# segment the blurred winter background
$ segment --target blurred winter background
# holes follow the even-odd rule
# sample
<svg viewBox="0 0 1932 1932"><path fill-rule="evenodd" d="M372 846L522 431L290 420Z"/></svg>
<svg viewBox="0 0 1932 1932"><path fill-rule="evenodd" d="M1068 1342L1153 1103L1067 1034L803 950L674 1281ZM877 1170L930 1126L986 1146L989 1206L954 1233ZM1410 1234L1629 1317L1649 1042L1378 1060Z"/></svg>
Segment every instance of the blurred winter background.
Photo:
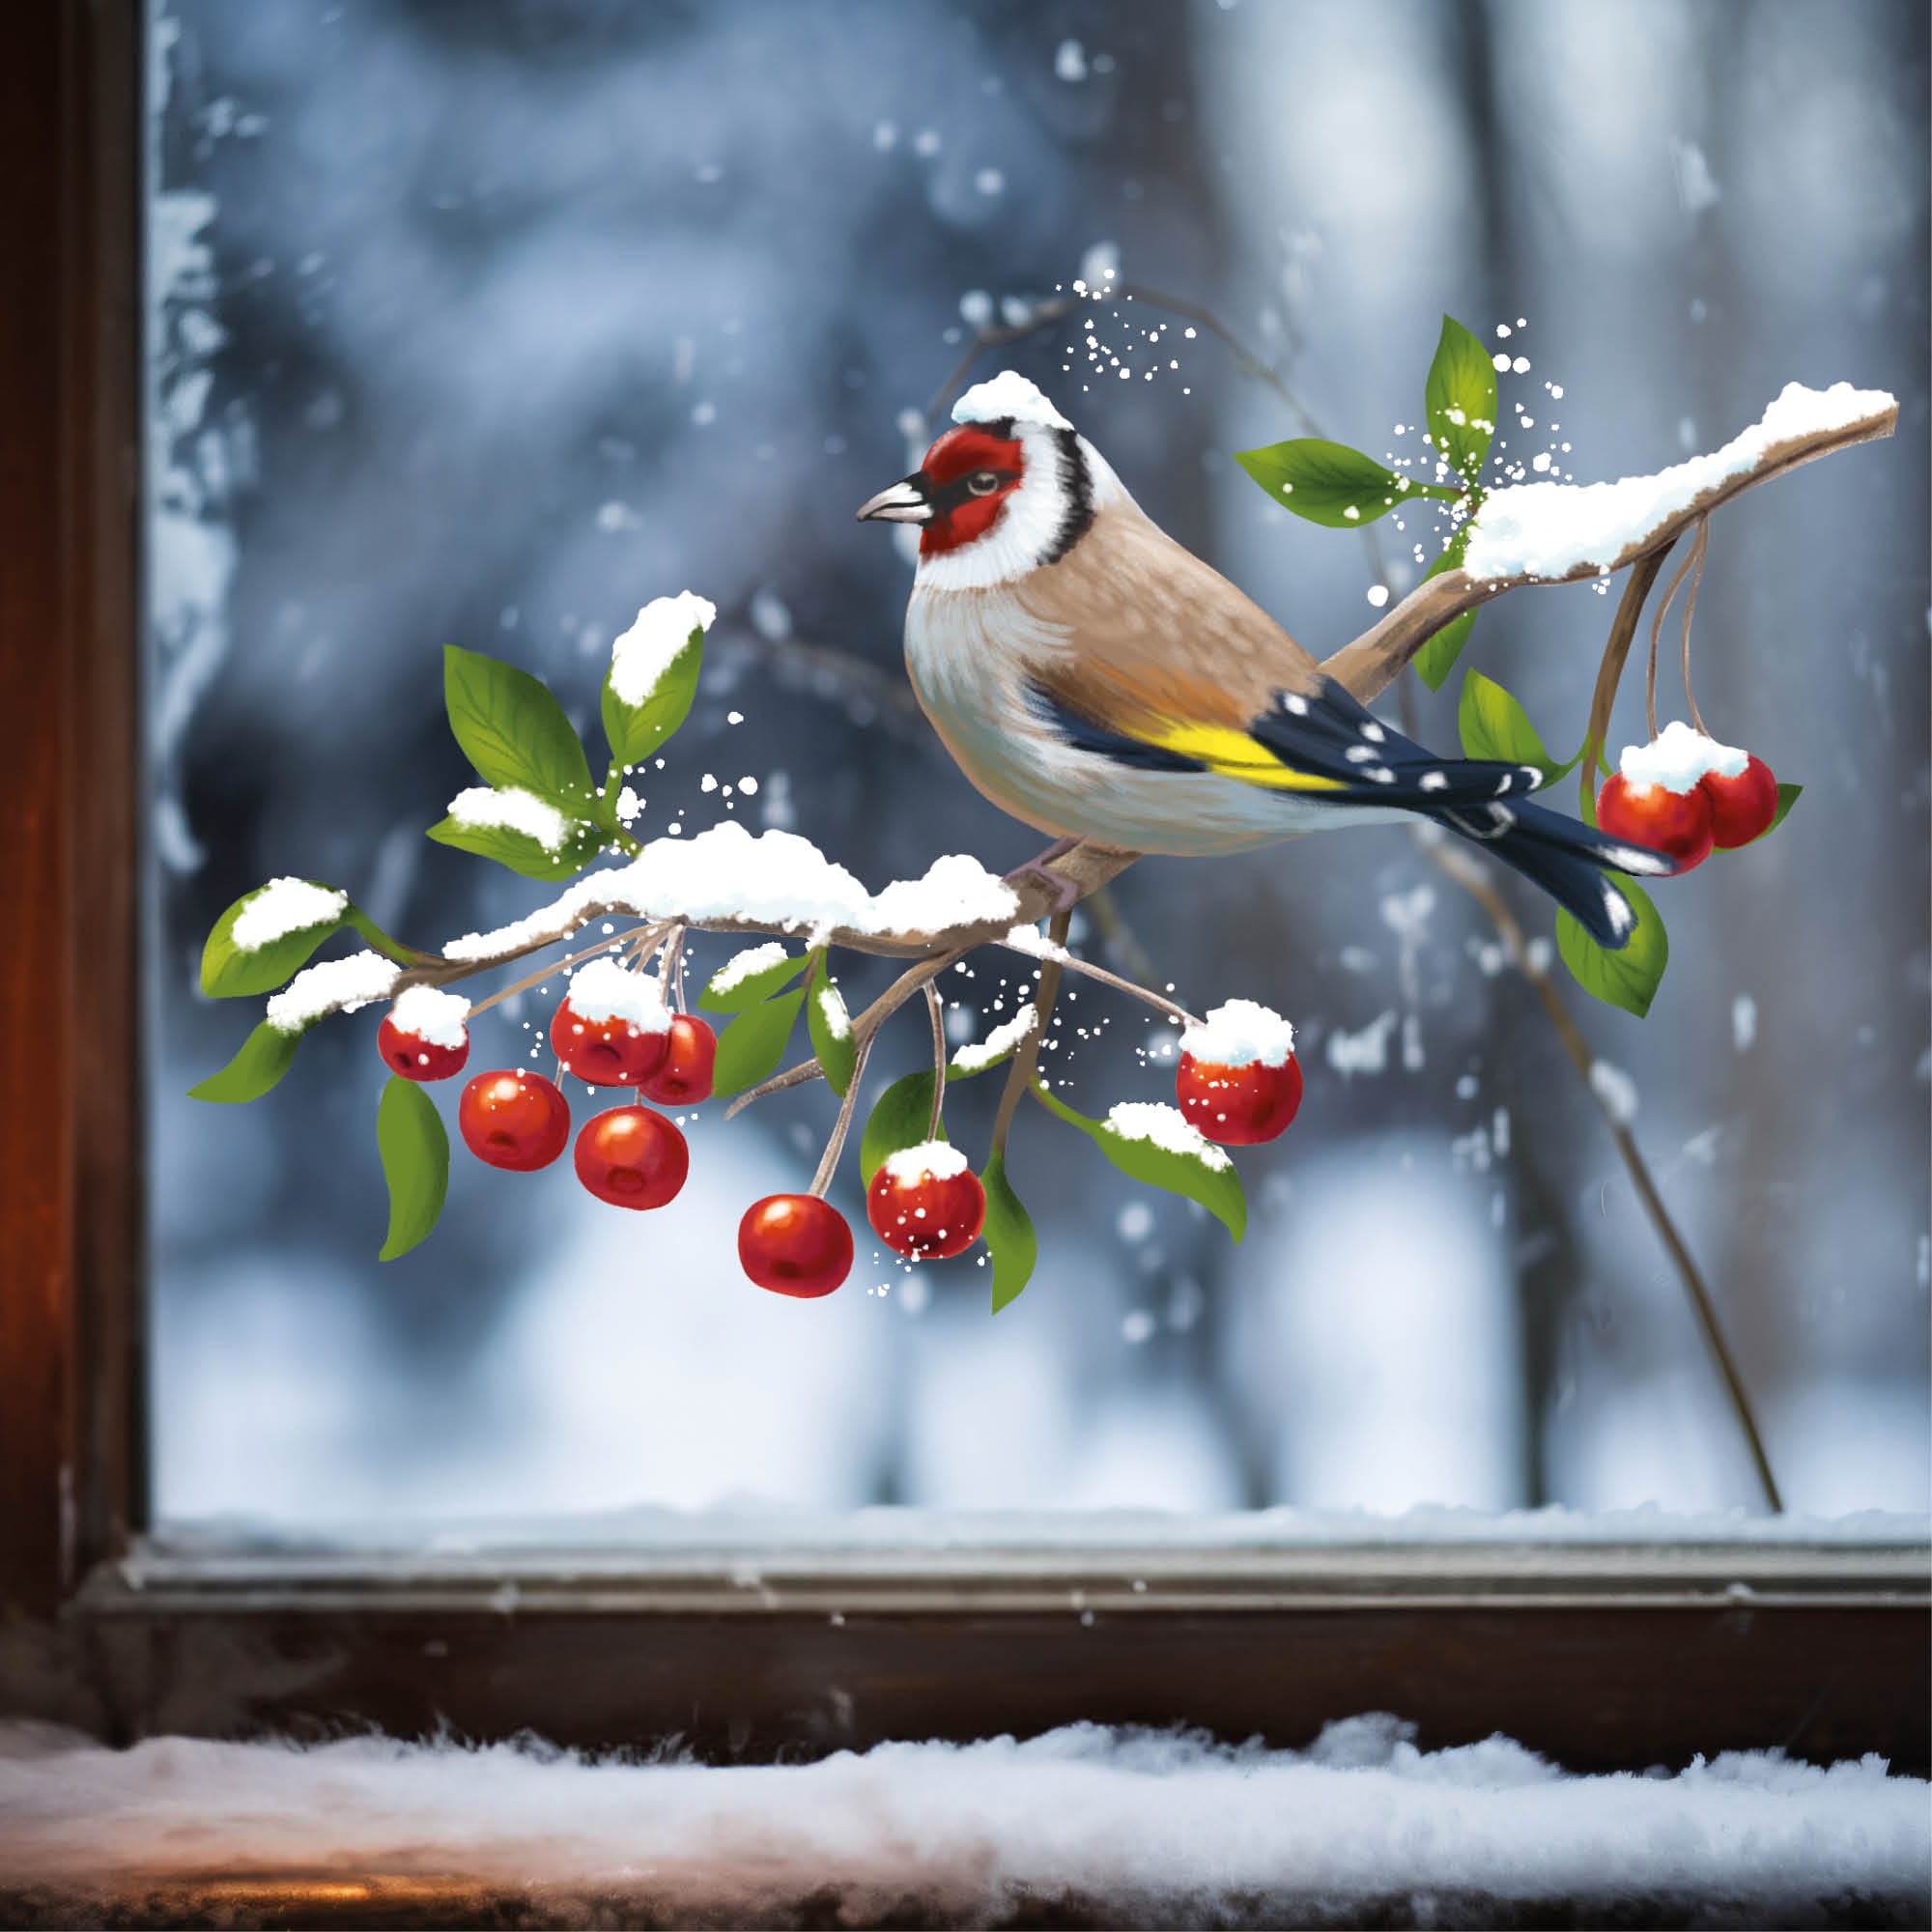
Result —
<svg viewBox="0 0 1932 1932"><path fill-rule="evenodd" d="M1244 1247L1182 1204L1138 1193L1044 1115L1021 1118L1015 1174L1042 1227L1040 1272L998 1321L972 1262L905 1278L870 1252L832 1301L799 1305L750 1289L732 1254L742 1206L804 1179L830 1116L821 1091L696 1125L686 1193L648 1218L594 1205L568 1171L502 1177L458 1155L442 1228L407 1260L382 1267L373 1015L326 1027L269 1100L229 1111L184 1098L249 1023L194 989L201 936L241 891L287 871L335 881L418 944L520 915L543 890L420 838L468 776L440 714L440 646L454 640L538 670L588 723L611 639L646 598L693 586L721 606L699 706L647 800L646 832L721 815L803 831L874 885L956 848L1011 866L1038 841L978 800L905 702L897 639L909 567L853 507L906 469L915 420L979 324L1100 267L1208 304L1271 359L1323 428L1379 453L1412 417L1444 308L1530 359L1504 391L1547 411L1581 480L1652 469L1734 435L1788 379L1891 387L1903 403L1897 440L1816 465L1720 517L1697 615L1698 696L1715 728L1807 789L1777 838L1664 890L1673 963L1648 1023L1571 998L1719 1297L1795 1509L1924 1508L1928 1488L1927 22L1922 5L1490 0L1488 4L868 0L156 0L152 39L149 748L154 1479L164 1520L241 1516L281 1527L709 1506L1153 1507L1752 1504L1753 1482L1678 1284L1593 1105L1477 907L1383 829L1209 866L1150 861L1120 883L1124 947L1194 998L1264 997L1300 1025L1309 1094L1292 1134L1243 1162L1256 1213ZM1204 332L1151 381L1092 381L1065 327L1002 352L1080 419L1148 507L1322 652L1371 621L1364 546L1274 510L1228 457L1301 425ZM1586 588L1516 596L1483 614L1467 661L1511 685L1561 753L1577 742L1610 604ZM1062 1064L1079 1104L1161 1095L1139 1010L1084 991ZM532 1005L481 1023L475 1065L519 1058ZM1453 745L1455 683L1420 702L1425 738ZM971 1091L952 1124L981 1147L992 1093ZM1000 967L952 987L990 1024ZM882 1072L917 1063L922 1027L890 1035ZM1612 744L1641 731L1633 675ZM1504 882L1535 932L1550 911Z"/></svg>

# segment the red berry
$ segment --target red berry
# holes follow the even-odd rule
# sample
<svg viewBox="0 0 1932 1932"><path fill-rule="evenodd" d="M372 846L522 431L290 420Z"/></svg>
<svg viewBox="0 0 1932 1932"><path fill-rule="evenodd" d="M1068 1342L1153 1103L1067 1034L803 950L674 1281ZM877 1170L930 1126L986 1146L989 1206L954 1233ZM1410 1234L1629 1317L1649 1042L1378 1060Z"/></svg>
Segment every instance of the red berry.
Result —
<svg viewBox="0 0 1932 1932"><path fill-rule="evenodd" d="M672 1016L666 1059L657 1071L639 1085L644 1096L668 1105L695 1105L709 1098L713 1091L713 1071L718 1042L716 1034L706 1022L684 1012Z"/></svg>
<svg viewBox="0 0 1932 1932"><path fill-rule="evenodd" d="M1268 1142L1278 1137L1295 1118L1303 1094L1303 1075L1292 1052L1279 1066L1257 1061L1235 1066L1200 1061L1182 1050L1176 1074L1177 1101L1185 1119L1208 1139L1221 1145L1245 1146Z"/></svg>
<svg viewBox="0 0 1932 1932"><path fill-rule="evenodd" d="M526 1172L540 1169L557 1159L569 1138L570 1116L567 1102L555 1084L543 1076L523 1068L482 1073L472 1078L463 1090L458 1112L460 1132L472 1152L489 1165L511 1171Z"/></svg>
<svg viewBox="0 0 1932 1932"><path fill-rule="evenodd" d="M646 1031L625 1016L615 1015L592 1020L582 1017L567 998L558 1006L550 1030L551 1044L565 1069L589 1085L639 1087L663 1065L668 1052L669 1031Z"/></svg>
<svg viewBox="0 0 1932 1932"><path fill-rule="evenodd" d="M391 1017L385 1014L379 1029L379 1051L385 1064L398 1075L416 1082L432 1082L450 1077L462 1069L467 1061L470 1042L466 1029L461 1043L451 1048L399 1028Z"/></svg>
<svg viewBox="0 0 1932 1932"><path fill-rule="evenodd" d="M985 1217L985 1194L981 1183L953 1150L941 1144L896 1153L879 1166L867 1190L867 1219L880 1239L896 1253L911 1259L947 1259L962 1253L980 1236Z"/></svg>
<svg viewBox="0 0 1932 1932"><path fill-rule="evenodd" d="M1665 854L1676 862L1679 872L1688 871L1706 858L1714 846L1711 803L1699 785L1679 793L1661 785L1634 784L1619 772L1606 780L1597 798L1599 829L1614 838Z"/></svg>
<svg viewBox="0 0 1932 1932"><path fill-rule="evenodd" d="M1751 754L1744 771L1730 777L1712 771L1701 780L1699 787L1709 802L1715 844L1719 849L1734 849L1751 841L1768 829L1777 810L1777 785L1772 770L1763 760Z"/></svg>
<svg viewBox="0 0 1932 1932"><path fill-rule="evenodd" d="M770 1196L752 1205L741 1221L737 1246L744 1271L754 1284L773 1292L796 1297L818 1297L832 1293L845 1280L855 1256L851 1232L842 1215L820 1197L794 1194Z"/></svg>
<svg viewBox="0 0 1932 1932"><path fill-rule="evenodd" d="M579 1130L573 1160L579 1179L592 1194L612 1205L637 1209L658 1208L674 1199L684 1184L689 1171L689 1147L677 1126L663 1116L641 1106L625 1105L597 1114Z"/></svg>

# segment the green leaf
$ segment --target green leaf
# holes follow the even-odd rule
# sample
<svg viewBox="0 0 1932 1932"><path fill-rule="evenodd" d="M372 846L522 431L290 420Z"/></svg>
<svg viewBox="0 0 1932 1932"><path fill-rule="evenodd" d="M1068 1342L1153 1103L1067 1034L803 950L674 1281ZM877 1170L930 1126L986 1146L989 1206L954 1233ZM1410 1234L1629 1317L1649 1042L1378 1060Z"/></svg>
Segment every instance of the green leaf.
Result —
<svg viewBox="0 0 1932 1932"><path fill-rule="evenodd" d="M717 981L729 970L730 961L714 974L699 998L699 1008L710 1011L741 1012L758 1005L788 983L808 963L809 955L789 956L743 977L722 991Z"/></svg>
<svg viewBox="0 0 1932 1932"><path fill-rule="evenodd" d="M815 967L809 984L810 992L807 1004L808 1032L813 1049L833 1092L843 1097L856 1065L856 1047L852 1038L850 1018L839 992L827 977L823 952L814 954Z"/></svg>
<svg viewBox="0 0 1932 1932"><path fill-rule="evenodd" d="M554 881L574 876L593 861L605 842L605 834L595 825L583 820L574 820L562 845L554 853L528 833L507 827L460 824L447 816L427 831L427 837L436 842L495 861L527 878Z"/></svg>
<svg viewBox="0 0 1932 1932"><path fill-rule="evenodd" d="M352 903L346 915L347 923L368 942L371 947L399 963L407 965L416 963L425 956L390 936Z"/></svg>
<svg viewBox="0 0 1932 1932"><path fill-rule="evenodd" d="M703 629L696 626L640 705L630 705L618 696L609 674L603 689L601 704L603 725L614 764L620 766L635 765L656 752L684 724L696 696L701 665Z"/></svg>
<svg viewBox="0 0 1932 1932"><path fill-rule="evenodd" d="M233 936L236 923L247 907L274 887L266 885L242 896L227 908L214 924L206 942L201 964L201 989L211 997L230 997L266 994L283 985L327 940L356 917L354 907L345 901L342 910L247 952L238 947ZM323 893L336 890L311 881Z"/></svg>
<svg viewBox="0 0 1932 1932"><path fill-rule="evenodd" d="M714 1091L720 1097L731 1095L758 1084L777 1070L804 998L803 989L780 996L744 1013L725 1029L719 1042L714 1071Z"/></svg>
<svg viewBox="0 0 1932 1932"><path fill-rule="evenodd" d="M1431 636L1411 660L1418 674L1431 690L1439 690L1454 667L1473 628L1478 612L1474 608L1459 615ZM1425 574L1424 581L1460 566L1466 546L1468 526L1465 522Z"/></svg>
<svg viewBox="0 0 1932 1932"><path fill-rule="evenodd" d="M188 1091L190 1097L213 1103L237 1104L252 1101L271 1090L287 1072L302 1037L302 1032L285 1033L265 1021L255 1026L228 1065Z"/></svg>
<svg viewBox="0 0 1932 1932"><path fill-rule="evenodd" d="M1777 786L1777 802L1774 816L1763 832L1747 843L1755 843L1768 837L1780 826L1804 789L1800 784L1779 782Z"/></svg>
<svg viewBox="0 0 1932 1932"><path fill-rule="evenodd" d="M598 796L582 745L559 705L543 682L501 661L452 646L444 646L445 702L452 733L477 773L492 786L524 788L574 817L584 815Z"/></svg>
<svg viewBox="0 0 1932 1932"><path fill-rule="evenodd" d="M1235 460L1273 499L1307 520L1331 528L1357 528L1376 520L1406 498L1433 494L1406 480L1366 455L1349 446L1307 437L1237 453Z"/></svg>
<svg viewBox="0 0 1932 1932"><path fill-rule="evenodd" d="M861 1137L860 1165L863 1180L868 1186L879 1167L894 1153L927 1141L933 1095L933 1074L929 1068L903 1076L887 1087L873 1104ZM947 1139L942 1122L936 1138Z"/></svg>
<svg viewBox="0 0 1932 1932"><path fill-rule="evenodd" d="M1425 384L1425 408L1430 431L1437 448L1461 478L1473 485L1478 479L1493 435L1497 405L1496 374L1489 352L1470 330L1445 314L1438 342Z"/></svg>
<svg viewBox="0 0 1932 1932"><path fill-rule="evenodd" d="M1649 896L1629 879L1615 874L1615 881L1638 916L1638 923L1622 950L1610 951L1599 945L1568 911L1558 910L1556 934L1559 951L1574 978L1589 993L1640 1018L1647 1014L1668 961L1668 944L1665 926Z"/></svg>
<svg viewBox="0 0 1932 1932"><path fill-rule="evenodd" d="M437 1108L419 1085L393 1073L383 1090L377 1116L378 1146L389 1192L390 1215L387 1236L378 1258L384 1262L398 1257L420 1243L435 1227L446 1196L449 1163L449 1141Z"/></svg>
<svg viewBox="0 0 1932 1932"><path fill-rule="evenodd" d="M1536 766L1542 773L1541 784L1548 785L1573 769L1581 757L1581 752L1560 765L1545 746L1520 702L1502 685L1473 670L1466 672L1457 711L1462 750L1468 758Z"/></svg>
<svg viewBox="0 0 1932 1932"><path fill-rule="evenodd" d="M991 1308L995 1315L1014 1300L1028 1284L1037 1263L1037 1241L1031 1218L1007 1179L1003 1152L992 1153L980 1177L986 1198L985 1221L982 1234L993 1266Z"/></svg>
<svg viewBox="0 0 1932 1932"><path fill-rule="evenodd" d="M1246 1210L1243 1187L1232 1161L1217 1149L1207 1154L1178 1152L1151 1141L1125 1135L1106 1122L1088 1119L1036 1083L1034 1094L1049 1110L1088 1134L1117 1168L1133 1179L1195 1200L1220 1219L1237 1243L1245 1231Z"/></svg>

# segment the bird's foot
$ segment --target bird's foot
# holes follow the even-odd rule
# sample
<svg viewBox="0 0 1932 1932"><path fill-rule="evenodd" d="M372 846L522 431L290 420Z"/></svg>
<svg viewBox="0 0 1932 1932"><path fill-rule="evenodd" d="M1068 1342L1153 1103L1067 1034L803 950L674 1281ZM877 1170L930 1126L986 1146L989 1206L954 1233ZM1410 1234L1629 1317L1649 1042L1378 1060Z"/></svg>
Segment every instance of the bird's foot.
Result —
<svg viewBox="0 0 1932 1932"><path fill-rule="evenodd" d="M1055 840L1048 848L1005 876L1005 883L1015 886L1027 880L1038 881L1054 895L1053 914L1058 915L1069 911L1080 897L1080 889L1075 883L1050 869L1052 862L1073 851L1082 842L1077 837L1063 837Z"/></svg>

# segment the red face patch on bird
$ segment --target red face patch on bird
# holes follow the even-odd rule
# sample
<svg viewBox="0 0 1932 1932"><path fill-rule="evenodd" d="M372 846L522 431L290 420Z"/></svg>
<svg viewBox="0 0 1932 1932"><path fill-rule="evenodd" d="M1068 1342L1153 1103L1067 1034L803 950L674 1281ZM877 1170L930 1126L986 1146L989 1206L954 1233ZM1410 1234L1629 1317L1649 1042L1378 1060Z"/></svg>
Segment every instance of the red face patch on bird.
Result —
<svg viewBox="0 0 1932 1932"><path fill-rule="evenodd" d="M946 433L927 450L918 476L933 511L921 535L921 555L931 556L956 550L985 534L996 524L1008 498L1020 487L1026 468L1022 443L1010 433L1010 421L992 424L964 424Z"/></svg>

